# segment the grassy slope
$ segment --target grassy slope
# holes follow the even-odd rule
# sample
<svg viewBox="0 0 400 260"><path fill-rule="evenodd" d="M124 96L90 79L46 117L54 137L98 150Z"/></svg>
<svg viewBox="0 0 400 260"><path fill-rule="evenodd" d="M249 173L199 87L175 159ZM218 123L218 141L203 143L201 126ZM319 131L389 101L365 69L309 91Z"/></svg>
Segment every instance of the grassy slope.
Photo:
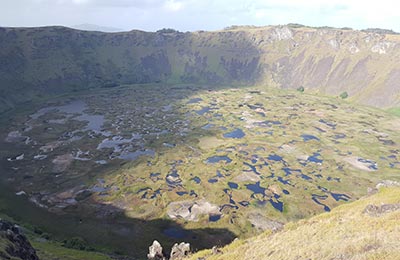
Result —
<svg viewBox="0 0 400 260"><path fill-rule="evenodd" d="M62 246L62 243L51 240L45 240L41 239L39 235L36 234L29 229L24 226L24 232L27 236L32 246L36 251L38 257L42 260L56 260L60 259L67 260L109 260L112 258L102 253L70 249ZM6 251L7 246L11 243L9 241L0 235L0 259L6 259L15 260L20 258L11 257ZM0 218L8 220L14 222L13 219L2 213L0 213ZM1 210L1 203L0 208Z"/></svg>
<svg viewBox="0 0 400 260"><path fill-rule="evenodd" d="M215 259L400 259L399 251L400 247L400 227L398 223L400 216L400 211L395 211L375 218L362 213L366 206L370 204L377 205L392 203L400 203L400 188L383 188L379 193L336 208L331 212L318 215L309 219L287 224L283 231L273 234L268 232L247 240L238 240L222 249L223 254L211 256L210 251L201 251L190 258L194 260L204 256L207 260Z"/></svg>

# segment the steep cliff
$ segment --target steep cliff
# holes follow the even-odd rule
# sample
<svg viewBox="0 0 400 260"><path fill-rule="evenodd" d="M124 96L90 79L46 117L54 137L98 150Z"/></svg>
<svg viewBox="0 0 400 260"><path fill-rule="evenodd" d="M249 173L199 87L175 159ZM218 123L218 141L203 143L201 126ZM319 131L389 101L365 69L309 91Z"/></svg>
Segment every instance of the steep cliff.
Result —
<svg viewBox="0 0 400 260"><path fill-rule="evenodd" d="M372 31L359 31L343 29L280 26L266 27L235 27L219 31L184 33L166 30L153 33L140 31L109 33L82 31L61 27L23 28L0 28L0 111L4 112L19 103L46 96L90 88L109 87L118 84L153 83L194 83L219 85L236 84L262 84L287 88L297 88L302 85L306 90L333 95L337 95L346 91L353 100L365 104L381 107L392 107L400 105L399 87L397 83L400 78L400 36Z"/></svg>

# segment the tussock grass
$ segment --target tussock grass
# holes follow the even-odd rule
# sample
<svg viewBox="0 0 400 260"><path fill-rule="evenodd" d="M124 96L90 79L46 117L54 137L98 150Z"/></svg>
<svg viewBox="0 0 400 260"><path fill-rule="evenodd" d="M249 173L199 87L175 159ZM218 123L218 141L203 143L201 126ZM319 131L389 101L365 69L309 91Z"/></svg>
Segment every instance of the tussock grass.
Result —
<svg viewBox="0 0 400 260"><path fill-rule="evenodd" d="M339 206L330 212L318 215L309 219L287 224L283 231L274 234L265 233L247 240L237 240L231 244L221 249L222 254L212 255L210 250L200 252L194 255L190 259L206 258L207 260L220 259L319 259L400 259L400 223L400 211L389 212L378 217L372 217L362 212L368 204L377 205L395 203L400 203L400 188L384 188L378 193L351 203Z"/></svg>

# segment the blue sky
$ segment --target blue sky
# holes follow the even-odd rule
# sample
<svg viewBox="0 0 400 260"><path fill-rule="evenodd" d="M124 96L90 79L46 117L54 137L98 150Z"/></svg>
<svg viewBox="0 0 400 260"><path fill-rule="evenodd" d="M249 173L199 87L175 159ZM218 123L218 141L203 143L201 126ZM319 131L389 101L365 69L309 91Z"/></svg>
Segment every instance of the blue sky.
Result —
<svg viewBox="0 0 400 260"><path fill-rule="evenodd" d="M163 28L174 28L181 31L216 30L232 25L254 25L258 26L297 23L315 26L351 27L355 29L374 28L382 28L391 29L400 32L400 1L390 0L371 1L365 0L273 0L182 0L0 0L0 26L28 26L61 25L70 26L86 23L118 28L125 30L138 29L149 31L153 31Z"/></svg>

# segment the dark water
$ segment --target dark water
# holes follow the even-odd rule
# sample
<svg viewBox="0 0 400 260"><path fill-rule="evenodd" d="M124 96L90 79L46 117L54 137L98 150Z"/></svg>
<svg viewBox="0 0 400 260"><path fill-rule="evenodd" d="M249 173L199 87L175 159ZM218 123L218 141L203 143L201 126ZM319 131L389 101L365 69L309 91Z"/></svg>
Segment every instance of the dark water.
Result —
<svg viewBox="0 0 400 260"><path fill-rule="evenodd" d="M208 158L207 157L206 163L210 164L217 163L221 161L226 161L224 162L229 163L233 161L227 156L213 156Z"/></svg>
<svg viewBox="0 0 400 260"><path fill-rule="evenodd" d="M300 177L305 180L308 181L313 179L307 175L303 174L301 174Z"/></svg>
<svg viewBox="0 0 400 260"><path fill-rule="evenodd" d="M245 133L240 129L236 129L232 131L224 134L223 137L227 138L231 138L240 139L244 137L245 135Z"/></svg>
<svg viewBox="0 0 400 260"><path fill-rule="evenodd" d="M188 194L188 192L186 191L177 191L176 194L180 196L182 196Z"/></svg>
<svg viewBox="0 0 400 260"><path fill-rule="evenodd" d="M210 112L212 109L209 107L203 107L202 109L194 111L199 115L204 115L206 113Z"/></svg>
<svg viewBox="0 0 400 260"><path fill-rule="evenodd" d="M204 100L200 98L194 98L190 99L187 103L188 104L193 104L198 103Z"/></svg>
<svg viewBox="0 0 400 260"><path fill-rule="evenodd" d="M172 227L173 228L168 228L164 230L163 229L163 234L169 237L177 239L182 239L188 236L189 234L189 232L185 230Z"/></svg>
<svg viewBox="0 0 400 260"><path fill-rule="evenodd" d="M327 199L327 195L320 195L312 194L312 200L319 205L323 206L325 211L328 212L330 211L330 208L326 205L320 202L319 200L323 200Z"/></svg>
<svg viewBox="0 0 400 260"><path fill-rule="evenodd" d="M244 165L248 166L249 168L250 166L251 171L252 171L258 175L259 175L261 174L257 171L256 167L246 162L244 162Z"/></svg>
<svg viewBox="0 0 400 260"><path fill-rule="evenodd" d="M213 128L216 126L213 124L207 124L201 127L201 128L205 130L208 130Z"/></svg>
<svg viewBox="0 0 400 260"><path fill-rule="evenodd" d="M337 201L343 200L344 201L348 201L350 198L351 197L345 194L333 193L332 192L330 193L333 198Z"/></svg>
<svg viewBox="0 0 400 260"><path fill-rule="evenodd" d="M312 135L304 134L302 135L301 136L305 142L312 140L320 141L320 139Z"/></svg>
<svg viewBox="0 0 400 260"><path fill-rule="evenodd" d="M258 182L254 184L247 184L245 185L247 189L252 191L253 193L252 197L253 196L256 194L260 194L264 196L265 196L265 190L267 189L260 186L260 182Z"/></svg>
<svg viewBox="0 0 400 260"><path fill-rule="evenodd" d="M301 170L299 169L293 169L286 167L285 166L282 170L285 172L285 176L289 176L290 175L294 172L301 173Z"/></svg>
<svg viewBox="0 0 400 260"><path fill-rule="evenodd" d="M337 128L336 127L336 124L326 121L322 119L320 119L319 122L324 124L328 126L333 129Z"/></svg>
<svg viewBox="0 0 400 260"><path fill-rule="evenodd" d="M241 201L238 203L242 206L246 207L250 205L251 204L247 201Z"/></svg>
<svg viewBox="0 0 400 260"><path fill-rule="evenodd" d="M191 180L195 182L196 184L200 184L201 183L201 179L197 176L196 176L191 179Z"/></svg>
<svg viewBox="0 0 400 260"><path fill-rule="evenodd" d="M270 154L272 155L269 155L267 159L269 160L281 162L283 161L283 158L281 156L277 155L273 154L275 155Z"/></svg>
<svg viewBox="0 0 400 260"><path fill-rule="evenodd" d="M290 185L290 180L285 180L281 177L279 175L278 180L278 181L285 185Z"/></svg>
<svg viewBox="0 0 400 260"><path fill-rule="evenodd" d="M232 189L238 189L239 185L236 183L232 182L228 182L228 186Z"/></svg>
<svg viewBox="0 0 400 260"><path fill-rule="evenodd" d="M212 222L216 222L221 219L221 215L213 214L215 215L209 215L209 221Z"/></svg>
<svg viewBox="0 0 400 260"><path fill-rule="evenodd" d="M363 163L368 165L366 166L370 169L374 170L378 170L378 166L376 162L371 160L362 158L358 158L358 161Z"/></svg>
<svg viewBox="0 0 400 260"><path fill-rule="evenodd" d="M309 156L307 160L310 162L319 163L323 163L323 160L317 157L321 156L320 155L320 153L315 153L311 156Z"/></svg>
<svg viewBox="0 0 400 260"><path fill-rule="evenodd" d="M218 179L214 178L211 178L207 181L210 183L214 183L218 182Z"/></svg>
<svg viewBox="0 0 400 260"><path fill-rule="evenodd" d="M269 200L269 201L272 206L277 210L281 212L283 212L283 202L276 200L278 201L276 201L272 199Z"/></svg>

